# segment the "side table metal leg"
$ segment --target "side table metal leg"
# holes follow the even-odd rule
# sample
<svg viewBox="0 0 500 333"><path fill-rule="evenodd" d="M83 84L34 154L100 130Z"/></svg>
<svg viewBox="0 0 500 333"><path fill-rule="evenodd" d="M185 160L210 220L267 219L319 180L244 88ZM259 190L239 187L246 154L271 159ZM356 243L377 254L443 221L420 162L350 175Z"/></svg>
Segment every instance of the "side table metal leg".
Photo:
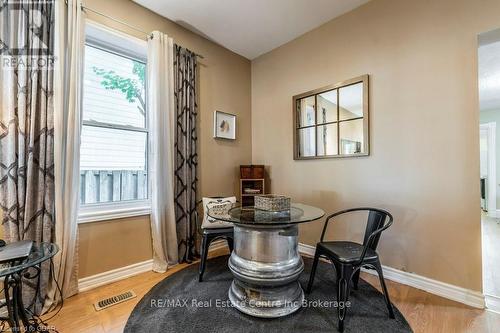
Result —
<svg viewBox="0 0 500 333"><path fill-rule="evenodd" d="M16 285L15 290L17 301L17 307L18 315L20 318L26 329L34 328L35 330L37 327L37 325L32 325L29 320L24 305L22 291L22 276L19 274L15 274L16 280ZM30 330L28 331L32 331L34 330ZM36 330L33 331L36 332Z"/></svg>
<svg viewBox="0 0 500 333"><path fill-rule="evenodd" d="M4 281L4 292L8 314L8 322L12 332L20 332L20 328L19 323L17 317L17 311L15 299L14 295L10 293L11 287L13 290L12 282L12 278L10 275L6 275Z"/></svg>

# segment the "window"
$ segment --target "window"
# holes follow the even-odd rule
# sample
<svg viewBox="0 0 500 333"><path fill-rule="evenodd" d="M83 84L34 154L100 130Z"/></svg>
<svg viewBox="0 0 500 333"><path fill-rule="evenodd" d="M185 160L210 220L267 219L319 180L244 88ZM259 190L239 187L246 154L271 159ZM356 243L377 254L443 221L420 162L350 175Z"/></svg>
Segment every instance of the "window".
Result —
<svg viewBox="0 0 500 333"><path fill-rule="evenodd" d="M294 137L294 159L304 159L351 156L365 156L369 154L368 113L368 74L360 77L337 84L304 93L293 97Z"/></svg>
<svg viewBox="0 0 500 333"><path fill-rule="evenodd" d="M148 133L145 78L146 70L145 47L128 47L133 41L123 36L91 25L87 27L83 84L81 145L80 150L80 205L79 222L92 221L149 213L148 188Z"/></svg>

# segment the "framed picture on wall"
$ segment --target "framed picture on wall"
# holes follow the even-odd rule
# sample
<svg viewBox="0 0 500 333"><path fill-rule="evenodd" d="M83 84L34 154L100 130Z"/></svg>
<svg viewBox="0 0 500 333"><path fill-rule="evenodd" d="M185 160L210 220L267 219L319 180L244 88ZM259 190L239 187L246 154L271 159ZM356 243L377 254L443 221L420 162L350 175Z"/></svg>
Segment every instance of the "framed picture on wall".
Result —
<svg viewBox="0 0 500 333"><path fill-rule="evenodd" d="M231 114L219 111L214 111L214 138L219 138L223 139L236 140L236 115Z"/></svg>

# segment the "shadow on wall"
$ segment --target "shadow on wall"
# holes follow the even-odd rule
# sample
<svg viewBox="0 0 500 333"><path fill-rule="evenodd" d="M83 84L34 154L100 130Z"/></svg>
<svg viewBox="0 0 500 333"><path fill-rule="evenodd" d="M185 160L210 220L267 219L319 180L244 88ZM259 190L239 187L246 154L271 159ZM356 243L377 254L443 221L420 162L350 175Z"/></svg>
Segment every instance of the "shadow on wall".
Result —
<svg viewBox="0 0 500 333"><path fill-rule="evenodd" d="M273 194L272 185L272 179L270 175L271 175L272 171L272 166L265 166L265 190L266 194Z"/></svg>
<svg viewBox="0 0 500 333"><path fill-rule="evenodd" d="M340 193L332 191L312 191L311 196L303 196L294 200L306 203L313 203L321 208L325 211L325 217L318 221L310 223L306 225L308 235L314 235L314 239L301 237L301 242L314 245L319 241L322 229L327 216L335 212L349 208L362 207L371 207L383 209L388 211L394 216L394 222L392 226L383 233L378 250L382 257L382 263L385 257L391 257L391 262L396 263L395 268L406 271L409 263L414 259L403 249L407 248L409 243L419 243L417 239L412 237L415 228L418 215L417 211L410 207L406 207L395 205L388 205L380 203L367 203L342 200L343 199ZM338 240L349 240L362 243L366 225L366 213L354 213L349 215L337 218L336 222L330 223L325 239Z"/></svg>

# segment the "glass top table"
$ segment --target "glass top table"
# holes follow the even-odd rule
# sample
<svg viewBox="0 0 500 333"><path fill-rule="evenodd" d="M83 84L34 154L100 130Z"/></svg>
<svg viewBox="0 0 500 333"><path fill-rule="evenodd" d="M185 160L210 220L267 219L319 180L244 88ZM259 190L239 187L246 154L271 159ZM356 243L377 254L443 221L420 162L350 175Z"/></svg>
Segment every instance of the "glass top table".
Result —
<svg viewBox="0 0 500 333"><path fill-rule="evenodd" d="M324 216L325 212L319 208L299 203L292 203L289 210L279 211L267 211L251 206L241 206L238 204L229 204L217 206L209 209L208 216L216 220L246 225L275 226L303 223L319 219Z"/></svg>
<svg viewBox="0 0 500 333"><path fill-rule="evenodd" d="M310 222L322 218L325 214L322 209L299 203L292 203L290 209L283 211L275 212L262 210L255 207L244 207L234 204L223 204L210 208L207 213L211 219L233 223L233 249L228 264L234 278L228 293L229 298L234 307L240 311L252 316L266 318L274 318L288 315L298 310L301 306L305 294L297 280L304 269L304 264L298 250L298 228L300 223Z"/></svg>
<svg viewBox="0 0 500 333"><path fill-rule="evenodd" d="M3 278L5 301L2 306L6 306L8 315L7 317L0 317L0 319L8 322L12 332L38 332L40 329L38 318L32 316L33 309L27 310L24 305L22 296L23 294L22 288L27 279L32 280L39 279L31 282L35 285L39 284L41 275L41 264L46 261L50 260L58 253L59 248L56 244L43 242L39 243L34 242L29 257L4 262L0 263L0 277ZM41 297L38 293L35 297Z"/></svg>
<svg viewBox="0 0 500 333"><path fill-rule="evenodd" d="M53 257L59 250L58 246L53 243L47 243L44 242L40 243L33 243L33 246L31 252L28 257L20 260L13 261L6 263L0 263L0 277L2 277L16 273L37 265Z"/></svg>

